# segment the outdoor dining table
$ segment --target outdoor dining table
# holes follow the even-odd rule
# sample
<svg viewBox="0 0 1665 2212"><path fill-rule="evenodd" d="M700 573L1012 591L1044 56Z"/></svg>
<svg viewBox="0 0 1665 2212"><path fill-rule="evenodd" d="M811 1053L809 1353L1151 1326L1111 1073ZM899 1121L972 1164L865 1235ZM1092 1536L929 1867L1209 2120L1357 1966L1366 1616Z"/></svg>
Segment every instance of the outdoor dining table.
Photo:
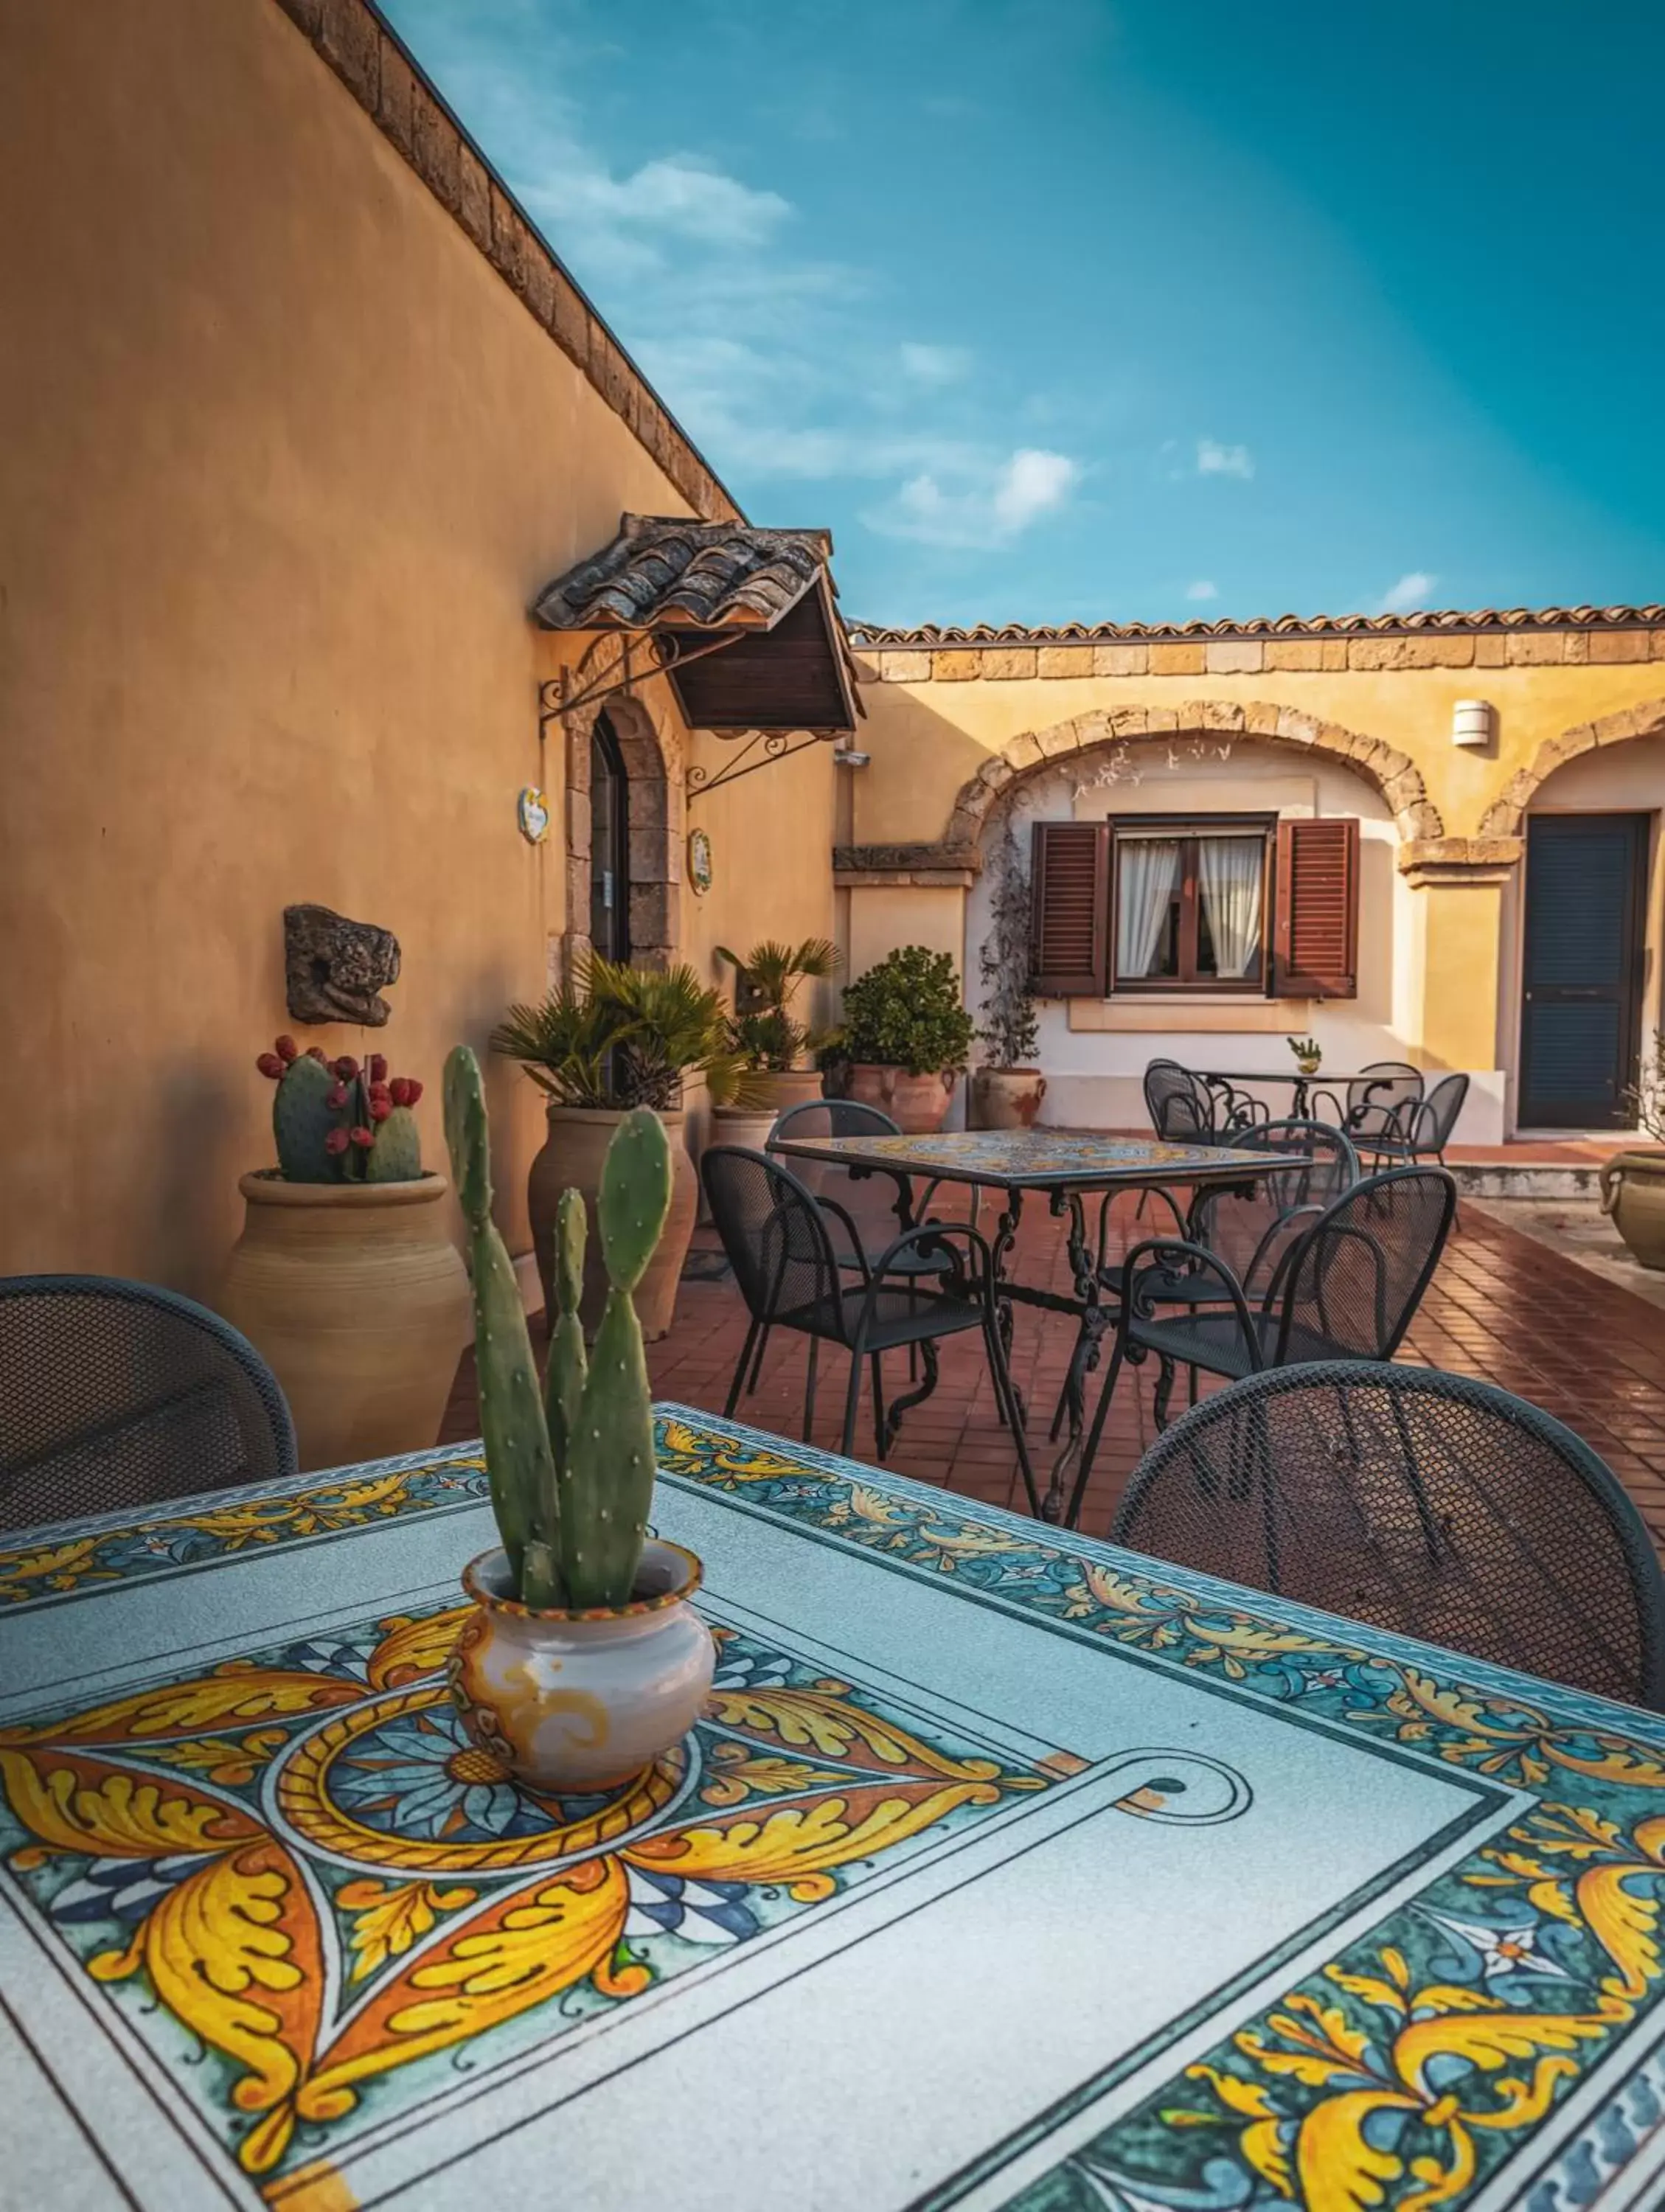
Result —
<svg viewBox="0 0 1665 2212"><path fill-rule="evenodd" d="M1108 1206L1101 1205L1097 1235L1089 1234L1086 1200L1096 1194L1104 1200L1122 1190L1200 1189L1243 1185L1271 1166L1291 1164L1303 1155L1234 1150L1226 1146L1045 1130L771 1139L774 1153L833 1164L856 1176L884 1172L897 1179L897 1216L902 1228L915 1226L909 1212L911 1182L956 1182L1000 1193L1002 1209L990 1243L1002 1340L1010 1353L1014 1304L1071 1315L1077 1322L1077 1334L1051 1435L1066 1439L1051 1468L1041 1509L1048 1521L1060 1520L1070 1476L1083 1445L1087 1379L1097 1364L1101 1339L1117 1317L1104 1259ZM1029 1191L1046 1195L1053 1216L1064 1218L1073 1295L1018 1280L1007 1271ZM927 1340L922 1347L926 1373L921 1388L892 1401L889 1430L933 1393L939 1379L935 1348ZM1183 1212L1174 1204L1176 1228L1183 1230Z"/></svg>
<svg viewBox="0 0 1665 2212"><path fill-rule="evenodd" d="M1657 2207L1665 2179L1665 1976L1656 1929L1665 1869L1665 1721L1186 1571L672 1404L659 1408L655 1527L701 1554L719 1664L704 1717L684 1744L603 1797L531 1796L464 1735L447 1691L463 1562L495 1542L478 1446L456 1448L0 1539L0 2203L39 2212L552 2206L567 2212L1021 2206L1024 2212L1253 2212L1309 2208Z"/></svg>
<svg viewBox="0 0 1665 2212"><path fill-rule="evenodd" d="M1291 1085L1291 1115L1295 1119L1308 1119L1310 1094L1315 1090L1336 1091L1355 1085L1367 1085L1365 1103L1370 1103L1370 1092L1403 1079L1399 1074L1383 1074L1380 1069L1340 1074L1322 1068L1309 1074L1293 1068L1243 1070L1196 1069L1196 1079L1206 1085L1237 1086L1246 1083Z"/></svg>

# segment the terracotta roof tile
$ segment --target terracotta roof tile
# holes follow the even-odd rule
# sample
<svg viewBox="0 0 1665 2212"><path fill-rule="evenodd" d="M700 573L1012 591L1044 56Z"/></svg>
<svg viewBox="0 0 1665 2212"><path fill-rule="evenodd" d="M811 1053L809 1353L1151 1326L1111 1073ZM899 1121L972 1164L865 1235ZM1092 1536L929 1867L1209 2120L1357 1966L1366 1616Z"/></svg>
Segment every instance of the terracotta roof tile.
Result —
<svg viewBox="0 0 1665 2212"><path fill-rule="evenodd" d="M848 625L849 641L857 647L938 647L1047 643L1081 643L1370 633L1394 635L1428 630L1446 631L1595 629L1665 626L1665 605L1652 604L1643 606L1595 606L1431 611L1379 615L1297 616L1176 623L1113 623L1043 626L980 624L969 628L930 625L903 629L859 623Z"/></svg>
<svg viewBox="0 0 1665 2212"><path fill-rule="evenodd" d="M811 589L829 562L833 542L827 530L763 529L738 523L703 523L684 518L624 514L613 541L546 586L533 605L535 619L556 631L689 626L705 629L771 628Z"/></svg>

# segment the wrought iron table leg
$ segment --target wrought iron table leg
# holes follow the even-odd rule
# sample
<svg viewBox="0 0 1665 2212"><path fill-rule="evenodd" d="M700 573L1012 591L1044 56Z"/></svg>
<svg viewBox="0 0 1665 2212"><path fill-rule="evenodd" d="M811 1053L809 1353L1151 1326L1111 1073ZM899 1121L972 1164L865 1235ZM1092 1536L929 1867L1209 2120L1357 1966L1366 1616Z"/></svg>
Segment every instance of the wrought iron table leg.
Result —
<svg viewBox="0 0 1665 2212"><path fill-rule="evenodd" d="M1012 1300L1002 1294L1005 1265L1016 1240L1022 1217L1023 1190L1009 1189L991 1248L990 1261L995 1304L995 1322L1006 1364L1010 1395L1019 1420L1027 1425L1028 1411L1024 1395L1012 1376L1012 1355L1014 1335L1014 1312ZM1006 1410L997 1403L997 1410L1003 1425L1006 1422Z"/></svg>
<svg viewBox="0 0 1665 2212"><path fill-rule="evenodd" d="M1113 1316L1101 1303L1101 1275L1097 1252L1089 1245L1083 1199L1077 1191L1056 1194L1052 1201L1054 1214L1068 1211L1067 1250L1079 1316L1078 1333L1051 1434L1055 1441L1060 1425L1067 1423L1067 1440L1054 1460L1042 1505L1042 1517L1055 1523L1062 1520L1071 1476L1083 1448L1088 1378L1099 1364L1101 1339Z"/></svg>
<svg viewBox="0 0 1665 2212"><path fill-rule="evenodd" d="M882 1431L884 1439L881 1457L887 1456L900 1429L904 1413L927 1400L937 1389L939 1377L939 1363L936 1342L927 1337L918 1341L925 1378L919 1388L892 1400L887 1410Z"/></svg>

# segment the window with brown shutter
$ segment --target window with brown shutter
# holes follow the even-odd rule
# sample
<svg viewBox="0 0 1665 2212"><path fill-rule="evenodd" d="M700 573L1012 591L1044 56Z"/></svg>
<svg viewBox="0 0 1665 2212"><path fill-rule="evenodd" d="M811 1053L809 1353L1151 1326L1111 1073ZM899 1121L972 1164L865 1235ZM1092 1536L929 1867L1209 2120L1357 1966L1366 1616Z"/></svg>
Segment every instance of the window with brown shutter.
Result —
<svg viewBox="0 0 1665 2212"><path fill-rule="evenodd" d="M1283 820L1278 827L1273 995L1289 997L1350 998L1357 995L1359 823L1351 817Z"/></svg>
<svg viewBox="0 0 1665 2212"><path fill-rule="evenodd" d="M1109 915L1110 830L1107 823L1045 822L1032 825L1031 984L1037 994L1048 997L1104 996L1108 988Z"/></svg>

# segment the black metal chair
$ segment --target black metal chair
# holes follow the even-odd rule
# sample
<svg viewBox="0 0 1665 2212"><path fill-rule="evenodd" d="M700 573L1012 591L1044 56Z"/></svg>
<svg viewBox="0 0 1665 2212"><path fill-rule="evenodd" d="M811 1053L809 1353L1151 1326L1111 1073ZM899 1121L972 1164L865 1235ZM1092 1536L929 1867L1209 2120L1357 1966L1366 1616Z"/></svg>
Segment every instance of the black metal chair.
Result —
<svg viewBox="0 0 1665 2212"><path fill-rule="evenodd" d="M1231 1268L1208 1248L1189 1240L1152 1238L1131 1247L1123 1261L1114 1348L1070 1501L1067 1520L1077 1518L1122 1363L1156 1354L1160 1367L1152 1409L1158 1431L1165 1427L1176 1370L1180 1365L1237 1379L1261 1370L1334 1358L1392 1359L1431 1277L1450 1229L1455 1202L1455 1183L1443 1169L1401 1168L1357 1182L1279 1251L1255 1304ZM1188 1308L1174 1311L1173 1283L1182 1277L1194 1283ZM1216 1300L1206 1301L1202 1280L1211 1273L1218 1288Z"/></svg>
<svg viewBox="0 0 1665 2212"><path fill-rule="evenodd" d="M1153 1445L1135 1470L1114 1524L1113 1540L1142 1553L1610 1697L1665 1710L1665 1583L1641 1517L1607 1467L1578 1437L1536 1407L1489 1384L1432 1370L1358 1361L1291 1366L1241 1381L1185 1415Z"/></svg>
<svg viewBox="0 0 1665 2212"><path fill-rule="evenodd" d="M1394 1112L1392 1130L1371 1135L1364 1141L1379 1165L1392 1162L1415 1164L1431 1158L1445 1166L1444 1153L1468 1095L1471 1079L1466 1073L1454 1073L1441 1079L1424 1097L1402 1101Z"/></svg>
<svg viewBox="0 0 1665 2212"><path fill-rule="evenodd" d="M910 1178L903 1172L872 1171L858 1177L839 1164L793 1158L791 1171L811 1194L836 1202L829 1226L842 1266L859 1273L894 1242L903 1227L917 1222L938 1186L930 1182L916 1210ZM900 1125L880 1109L855 1101L820 1099L788 1109L777 1117L764 1148L772 1153L778 1139L788 1135L806 1139L902 1135ZM942 1259L928 1260L911 1252L902 1255L896 1273L933 1274L941 1272ZM854 1224L855 1242L845 1233L844 1222Z"/></svg>
<svg viewBox="0 0 1665 2212"><path fill-rule="evenodd" d="M1285 1119L1244 1130L1233 1139L1234 1149L1301 1156L1291 1165L1270 1167L1245 1186L1205 1188L1194 1196L1188 1222L1186 1237L1226 1263L1249 1298L1261 1294L1287 1244L1359 1179L1358 1155L1345 1133L1332 1126L1307 1120ZM1188 1268L1176 1280L1176 1297L1194 1304L1187 1285L1200 1287L1206 1302L1217 1302L1222 1294L1217 1280L1206 1271Z"/></svg>
<svg viewBox="0 0 1665 2212"><path fill-rule="evenodd" d="M1148 1062L1143 1078L1145 1100L1153 1130L1163 1141L1207 1145L1235 1144L1238 1133L1268 1119L1268 1110L1262 1103L1233 1086L1223 1078L1198 1075L1171 1059L1158 1059Z"/></svg>
<svg viewBox="0 0 1665 2212"><path fill-rule="evenodd" d="M863 1255L860 1284L850 1285L828 1224L837 1201L813 1193L780 1161L744 1148L714 1146L703 1153L701 1171L714 1219L751 1317L724 1410L732 1415L761 1334L776 1328L804 1334L811 1340L802 1431L806 1443L811 1435L819 1346L825 1340L841 1345L850 1355L842 1449L853 1450L864 1358L871 1364L876 1455L882 1462L905 1400L894 1407L887 1425L880 1364L884 1351L918 1345L927 1356L927 1390L934 1384L934 1345L941 1338L974 1329L981 1330L1000 1412L1012 1429L1030 1510L1039 1513L1033 1472L998 1330L991 1256L985 1239L967 1223L926 1223L901 1233L870 1267ZM896 1282L897 1261L915 1251L933 1256L938 1270L928 1281ZM851 1249L862 1252L855 1224L846 1222Z"/></svg>
<svg viewBox="0 0 1665 2212"><path fill-rule="evenodd" d="M1375 1136L1394 1134L1399 1109L1424 1097L1423 1073L1407 1062L1384 1061L1367 1064L1347 1086L1345 1107L1333 1092L1314 1090L1310 1097L1310 1110L1317 1114L1321 1100L1328 1103L1332 1110L1329 1118L1343 1127L1361 1152L1370 1152Z"/></svg>
<svg viewBox="0 0 1665 2212"><path fill-rule="evenodd" d="M295 1443L288 1407L274 1376L247 1340L215 1313L172 1291L143 1283L89 1276L46 1275L0 1279L0 1528L9 1529L133 1508L239 1484L281 1480L297 1472Z"/></svg>

